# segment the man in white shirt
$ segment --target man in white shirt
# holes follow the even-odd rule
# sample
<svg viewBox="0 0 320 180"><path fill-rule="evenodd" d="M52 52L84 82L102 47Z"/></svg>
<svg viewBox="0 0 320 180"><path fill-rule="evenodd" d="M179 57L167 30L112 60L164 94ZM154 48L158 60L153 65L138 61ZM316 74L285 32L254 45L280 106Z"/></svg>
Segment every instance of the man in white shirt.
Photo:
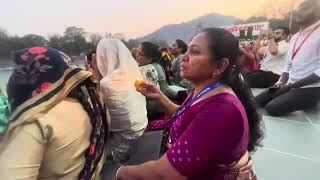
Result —
<svg viewBox="0 0 320 180"><path fill-rule="evenodd" d="M301 26L300 32L294 35L291 39L288 54L288 59L286 63L284 71L281 76L280 80L272 87L268 90L262 93L256 97L257 104L265 108L268 113L272 115L279 116L298 110L302 110L315 107L320 101L320 0L305 0L299 7L297 14L297 21Z"/></svg>
<svg viewBox="0 0 320 180"><path fill-rule="evenodd" d="M273 35L269 41L267 46L260 48L256 55L257 59L260 63L260 70L249 74L247 78L250 88L267 88L271 86L278 81L283 70L286 60L287 53L289 45L286 41L287 37L290 33L288 28L284 27L279 27L274 31ZM257 40L256 43L260 44L267 34L262 33Z"/></svg>

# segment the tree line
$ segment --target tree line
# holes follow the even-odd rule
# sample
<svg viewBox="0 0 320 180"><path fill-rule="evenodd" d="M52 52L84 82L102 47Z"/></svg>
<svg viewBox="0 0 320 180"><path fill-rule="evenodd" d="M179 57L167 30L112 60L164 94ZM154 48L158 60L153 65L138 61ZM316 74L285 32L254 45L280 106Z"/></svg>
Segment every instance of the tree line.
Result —
<svg viewBox="0 0 320 180"><path fill-rule="evenodd" d="M95 49L98 42L104 37L116 37L122 40L126 46L130 49L136 46L140 43L133 39L126 40L122 34L116 34L106 33L104 36L98 33L88 33L82 28L73 26L71 27L67 27L62 36L57 34L49 36L47 39L42 36L34 34L29 34L21 37L17 36L11 36L4 30L0 28L0 59L12 57L14 51L30 47L36 46L40 46L51 47L62 51L69 55L74 56L78 56L82 53L86 53L91 51ZM264 16L254 16L249 18L245 20L240 20L236 22L236 24L247 23L251 23L265 21L270 21L270 26L273 30L278 26L284 26L288 27L290 17L290 13L285 13L282 18L268 18ZM293 33L297 32L299 28L295 20L295 13L293 13L293 18L292 25L291 29ZM168 46L167 42L156 39L150 40L160 46Z"/></svg>
<svg viewBox="0 0 320 180"><path fill-rule="evenodd" d="M82 28L73 26L71 27L67 27L62 36L57 34L49 36L48 39L42 36L35 34L29 34L21 37L17 36L9 36L6 30L0 29L0 57L5 58L11 57L13 55L14 51L30 47L37 46L51 47L62 51L66 53L66 54L78 56L82 53L86 53L94 50L99 41L104 37L116 37L122 40L130 49L135 46L136 46L140 43L132 39L126 40L122 34L115 34L107 33L103 36L98 33L91 33L93 34L88 33Z"/></svg>

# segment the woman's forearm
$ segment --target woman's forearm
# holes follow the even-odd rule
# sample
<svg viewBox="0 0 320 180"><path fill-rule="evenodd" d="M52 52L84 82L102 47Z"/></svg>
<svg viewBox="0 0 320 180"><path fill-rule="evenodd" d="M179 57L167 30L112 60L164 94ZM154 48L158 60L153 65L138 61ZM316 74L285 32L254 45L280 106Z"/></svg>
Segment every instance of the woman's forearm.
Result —
<svg viewBox="0 0 320 180"><path fill-rule="evenodd" d="M116 180L142 180L157 179L161 179L161 178L158 174L158 173L152 170L156 163L155 161L150 161L143 164L135 166L124 166L119 169L116 175Z"/></svg>
<svg viewBox="0 0 320 180"><path fill-rule="evenodd" d="M175 170L168 160L166 154L159 159L160 160L146 162L140 165L132 166L124 166L119 169L118 170L116 176L116 180L183 180L187 179L186 177L182 176L179 172Z"/></svg>
<svg viewBox="0 0 320 180"><path fill-rule="evenodd" d="M167 116L171 117L179 108L180 106L174 103L167 97L162 93L161 92L160 99L159 97L158 101L162 107L163 107L165 111Z"/></svg>

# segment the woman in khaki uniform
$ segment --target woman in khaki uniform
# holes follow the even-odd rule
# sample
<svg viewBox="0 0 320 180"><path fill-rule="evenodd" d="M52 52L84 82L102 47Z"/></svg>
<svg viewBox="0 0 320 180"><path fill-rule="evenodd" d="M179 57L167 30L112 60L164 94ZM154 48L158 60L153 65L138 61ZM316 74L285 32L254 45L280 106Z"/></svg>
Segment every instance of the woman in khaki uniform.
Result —
<svg viewBox="0 0 320 180"><path fill-rule="evenodd" d="M12 112L9 119L10 123L0 143L0 173L1 179L9 180L20 179L39 179L66 180L79 179L83 180L96 179L102 164L104 147L107 129L106 120L106 116L104 108L100 102L94 85L90 80L91 73L83 70L74 65L66 55L54 49L38 47L34 47L18 51L15 56L16 68L10 78L7 89L9 103L11 107Z"/></svg>

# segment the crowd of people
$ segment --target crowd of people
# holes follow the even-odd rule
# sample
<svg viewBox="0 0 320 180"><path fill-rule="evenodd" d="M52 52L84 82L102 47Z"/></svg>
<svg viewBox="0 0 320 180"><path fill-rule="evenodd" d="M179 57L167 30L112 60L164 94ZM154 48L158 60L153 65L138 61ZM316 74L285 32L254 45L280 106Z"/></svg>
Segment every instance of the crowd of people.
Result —
<svg viewBox="0 0 320 180"><path fill-rule="evenodd" d="M320 101L319 70L320 66L319 41L320 24L319 19L319 14L317 10L319 2L313 1L306 1L299 6L296 22L300 24L301 30L293 36L287 27L279 27L274 30L263 31L255 42L254 46L243 46L240 60L247 78L248 85L252 88L267 88L267 90L257 96L255 100L258 106L264 107L269 114L275 116L282 116L298 110L304 110L316 107Z"/></svg>
<svg viewBox="0 0 320 180"><path fill-rule="evenodd" d="M175 40L170 48L160 47L150 42L144 42L130 51L118 38L104 38L99 42L95 51L88 54L85 70L74 64L68 56L59 50L45 47L34 47L16 51L14 59L16 65L7 85L7 97L0 93L0 177L7 180L22 179L77 179L82 180L99 179L101 169L106 162L119 163L127 161L130 157L133 148L141 136L148 131L163 129L163 151L159 159L138 165L120 167L115 175L116 180L150 179L182 180L186 179L243 180L257 179L250 155L260 146L263 135L262 120L256 108L265 108L270 115L279 116L298 110L314 108L320 101L320 2L316 0L305 0L299 7L297 13L297 21L301 26L301 30L291 38L288 28L282 27L267 31L263 31L255 42L242 45L231 33L219 28L207 28L198 33L190 42L186 43L180 39ZM252 95L251 88L267 88L256 97Z"/></svg>

